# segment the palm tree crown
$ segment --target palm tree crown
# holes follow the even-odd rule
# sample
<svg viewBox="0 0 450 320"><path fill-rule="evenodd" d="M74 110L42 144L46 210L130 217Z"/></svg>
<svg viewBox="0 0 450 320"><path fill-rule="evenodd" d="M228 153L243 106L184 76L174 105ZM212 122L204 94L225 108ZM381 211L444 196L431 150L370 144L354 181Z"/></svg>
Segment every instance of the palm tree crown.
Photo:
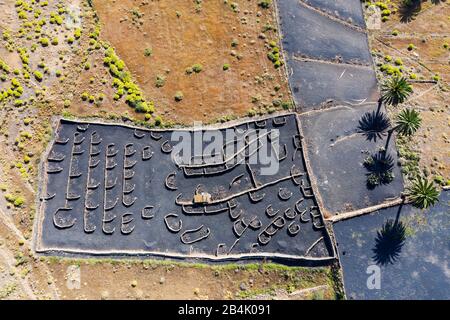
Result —
<svg viewBox="0 0 450 320"><path fill-rule="evenodd" d="M414 134L420 127L422 121L420 115L416 110L410 109L403 109L398 115L396 121L396 129L399 134L406 136L410 136Z"/></svg>
<svg viewBox="0 0 450 320"><path fill-rule="evenodd" d="M381 87L382 95L381 100L390 105L394 105L395 106L404 102L409 96L413 91L412 86L410 85L405 77L400 77L396 76L386 80Z"/></svg>
<svg viewBox="0 0 450 320"><path fill-rule="evenodd" d="M433 205L439 201L439 197L440 193L436 188L431 181L427 181L426 179L420 177L415 180L412 186L408 188L407 195L414 205L420 208L425 209Z"/></svg>

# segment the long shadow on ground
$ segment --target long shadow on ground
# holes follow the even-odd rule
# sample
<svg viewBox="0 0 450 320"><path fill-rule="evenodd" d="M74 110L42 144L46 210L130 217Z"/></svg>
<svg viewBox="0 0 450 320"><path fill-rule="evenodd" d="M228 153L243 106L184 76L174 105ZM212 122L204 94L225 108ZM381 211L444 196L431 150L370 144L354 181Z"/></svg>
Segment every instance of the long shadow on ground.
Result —
<svg viewBox="0 0 450 320"><path fill-rule="evenodd" d="M434 208L422 211L406 204L399 211L399 207L393 207L381 210L368 215L336 223L333 227L335 234L344 276L345 289L348 299L450 299L450 215L450 191L444 191L441 196L440 201ZM378 266L380 270L380 289L368 289L367 280Z"/></svg>
<svg viewBox="0 0 450 320"><path fill-rule="evenodd" d="M400 167L397 163L397 154L394 141L390 143L386 152L382 151L385 145L386 134L377 134L375 139L370 135L363 134L360 129L361 121L365 115L370 114L376 109L376 105L366 105L353 108L347 107L341 107L324 111L301 115L301 122L308 151L308 156L311 161L312 173L317 181L319 192L326 210L332 214L351 211L379 204L388 199L398 197L403 190L403 181ZM375 186L368 185L370 175L376 175L379 179L379 183Z"/></svg>

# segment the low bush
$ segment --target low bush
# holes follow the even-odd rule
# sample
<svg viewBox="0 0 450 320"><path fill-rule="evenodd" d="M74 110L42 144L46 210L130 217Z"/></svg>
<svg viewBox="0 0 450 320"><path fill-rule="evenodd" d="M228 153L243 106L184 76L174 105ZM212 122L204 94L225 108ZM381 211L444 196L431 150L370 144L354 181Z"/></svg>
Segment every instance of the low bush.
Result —
<svg viewBox="0 0 450 320"><path fill-rule="evenodd" d="M174 97L175 101L179 102L183 100L184 96L182 92L180 91L178 91L176 92Z"/></svg>
<svg viewBox="0 0 450 320"><path fill-rule="evenodd" d="M33 72L33 74L36 80L40 82L43 80L43 75L39 70L38 72L37 70Z"/></svg>
<svg viewBox="0 0 450 320"><path fill-rule="evenodd" d="M258 5L260 7L265 9L269 8L272 2L271 0L263 0L259 2Z"/></svg>

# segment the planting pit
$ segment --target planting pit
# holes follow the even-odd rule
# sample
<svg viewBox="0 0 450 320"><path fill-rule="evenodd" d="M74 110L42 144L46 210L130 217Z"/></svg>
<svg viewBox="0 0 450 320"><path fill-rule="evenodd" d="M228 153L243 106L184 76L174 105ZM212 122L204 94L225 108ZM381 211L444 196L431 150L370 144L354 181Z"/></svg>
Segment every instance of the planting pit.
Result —
<svg viewBox="0 0 450 320"><path fill-rule="evenodd" d="M240 123L228 128L204 130L151 131L132 127L61 120L56 131L56 136L43 163L41 171L43 188L40 195L40 204L36 238L36 252L63 255L151 256L183 259L192 258L214 261L273 259L288 263L315 265L328 263L334 259L333 249L311 185L302 151L302 140L299 133L297 117L292 113L275 117ZM172 139L172 134L183 135L196 142L199 134L215 134L225 138L230 131L241 137L252 129L259 130L256 139L244 138L244 147L229 153L225 143L217 156L222 160L213 163L204 151L208 144L204 142L199 154L194 147L190 163L182 163L174 150L178 147ZM234 161L240 157L247 160L259 149L272 152L279 162L279 170L272 175L264 175L265 166L245 161ZM210 195L210 199L197 201L195 196ZM280 148L275 147L278 140Z"/></svg>

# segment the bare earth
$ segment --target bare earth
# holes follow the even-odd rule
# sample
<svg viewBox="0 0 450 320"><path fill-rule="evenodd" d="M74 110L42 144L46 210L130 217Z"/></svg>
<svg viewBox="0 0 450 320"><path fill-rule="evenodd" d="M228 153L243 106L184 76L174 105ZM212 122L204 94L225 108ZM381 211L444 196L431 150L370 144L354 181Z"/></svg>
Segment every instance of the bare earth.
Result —
<svg viewBox="0 0 450 320"><path fill-rule="evenodd" d="M209 122L213 119L229 115L243 116L253 107L271 106L274 99L289 100L287 82L283 74L284 68L275 69L272 63L267 57L267 48L269 41L277 40L278 33L274 31L263 32L263 27L267 25L277 26L273 10L259 8L256 1L239 0L232 2L237 4L237 13L232 9L231 2L217 1L203 1L198 11L194 1L169 0L165 1L113 1L95 0L94 4L102 26L102 36L111 43L130 69L146 94L154 100L158 110L165 118L178 122L190 124L194 121ZM204 69L199 73L186 74L186 69L200 63ZM158 75L166 79L163 87L157 88L155 84ZM177 91L181 91L185 97L177 103L174 98ZM147 57L144 53L145 49L151 49L151 56ZM229 64L229 70L223 71L223 64ZM258 98L258 102L252 103L252 97ZM275 86L281 87L275 92ZM234 40L236 45L232 46Z"/></svg>

